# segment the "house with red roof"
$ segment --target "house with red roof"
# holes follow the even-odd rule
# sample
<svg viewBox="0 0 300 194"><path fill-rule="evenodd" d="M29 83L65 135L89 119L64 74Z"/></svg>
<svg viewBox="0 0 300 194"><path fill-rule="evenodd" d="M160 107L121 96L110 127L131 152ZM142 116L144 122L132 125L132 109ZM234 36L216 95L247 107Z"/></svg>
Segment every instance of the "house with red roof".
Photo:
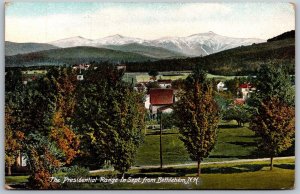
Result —
<svg viewBox="0 0 300 194"><path fill-rule="evenodd" d="M247 100L250 96L252 92L256 90L256 89L252 84L248 83L243 83L245 84L241 84L239 87L238 95L239 94L240 94L243 100Z"/></svg>
<svg viewBox="0 0 300 194"><path fill-rule="evenodd" d="M173 89L159 88L151 88L149 92L150 100L150 104L149 109L152 116L155 117L159 111L163 112L168 113L173 111L171 107L173 104L175 100L174 94L174 90Z"/></svg>

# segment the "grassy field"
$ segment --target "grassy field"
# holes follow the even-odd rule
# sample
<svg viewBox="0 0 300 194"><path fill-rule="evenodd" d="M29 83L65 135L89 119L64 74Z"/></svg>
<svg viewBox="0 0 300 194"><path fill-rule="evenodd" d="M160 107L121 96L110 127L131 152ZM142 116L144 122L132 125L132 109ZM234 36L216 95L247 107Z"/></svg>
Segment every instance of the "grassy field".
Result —
<svg viewBox="0 0 300 194"><path fill-rule="evenodd" d="M134 83L139 82L146 82L150 80L150 77L147 72L126 72L123 78L124 81L132 83L132 78ZM157 75L157 79L168 79L175 80L182 79L186 79L190 73L188 72L160 72L158 76ZM210 78L214 78L220 81L224 81L226 80L233 79L236 77L242 77L240 76L223 76L219 75L207 74L207 78L212 79ZM174 73L178 73L178 75L171 75Z"/></svg>
<svg viewBox="0 0 300 194"><path fill-rule="evenodd" d="M218 161L230 160L248 158L257 158L258 156L255 151L256 149L254 133L246 127L238 127L232 123L221 123L219 128L216 146L211 153L209 157L204 160L205 162ZM177 164L190 163L191 161L182 141L178 138L179 136L178 131L174 129L170 130L164 130L162 139L163 145L163 164ZM149 165L160 165L159 154L159 130L148 130L144 142L138 151L136 159L136 166Z"/></svg>
<svg viewBox="0 0 300 194"><path fill-rule="evenodd" d="M194 182L186 184L180 183L135 183L137 184L129 183L116 183L112 184L108 183L78 183L74 184L70 183L63 189L291 189L294 187L295 169L295 159L274 159L274 167L272 171L269 170L269 161L241 162L226 164L208 164L202 165L202 172L200 177L197 181L197 184ZM183 167L164 168L162 169L157 168L151 169L131 169L125 176L125 178L141 178L142 181L146 177L149 179L157 179L160 177L174 177L186 179L189 177L195 177L197 171L195 166L187 166ZM121 177L115 172L108 171L104 172L94 173L90 177L98 178L103 177L112 178ZM26 176L19 177L11 176L6 178L6 183L24 183L28 180Z"/></svg>
<svg viewBox="0 0 300 194"><path fill-rule="evenodd" d="M269 169L269 161L240 163L224 164L211 164L202 166L202 173L198 184L193 183L187 185L180 183L175 184L173 183L165 183L159 184L155 183L145 184L120 184L107 185L95 184L85 185L86 188L95 188L110 189L291 189L294 185L294 178L295 174L294 167L294 159L288 159L284 160L274 160L274 168L271 172ZM165 177L195 177L197 171L195 166L189 166L182 168L182 167L159 169L152 169L130 170L127 176L134 177L146 177L150 178ZM101 176L104 174L98 173L93 175Z"/></svg>
<svg viewBox="0 0 300 194"><path fill-rule="evenodd" d="M274 159L274 168L271 172L269 169L269 161L232 161L232 163L202 164L201 176L199 180L198 184L192 183L185 184L181 183L143 183L145 184L119 183L112 184L106 183L84 183L76 184L70 183L62 187L65 189L291 189L294 185L295 162L293 158L287 159ZM256 149L254 133L246 127L238 127L232 122L222 122L219 126L217 141L215 148L204 162L224 161L241 159L258 158ZM186 166L166 167L162 169L154 168L142 167L138 169L134 168L130 170L125 174L125 178L139 178L144 179L145 177L156 180L160 177L174 177L188 179L188 177L195 177L197 172L196 165L188 165ZM163 161L164 165L191 163L189 156L184 147L183 143L178 139L179 135L177 129L168 129L163 131ZM136 159L136 166L159 165L159 130L151 129L147 129L147 133L143 145L139 148ZM15 186L24 184L27 180L28 176L6 176L6 183ZM98 177L115 178L121 176L117 171L106 171L90 174L94 178Z"/></svg>

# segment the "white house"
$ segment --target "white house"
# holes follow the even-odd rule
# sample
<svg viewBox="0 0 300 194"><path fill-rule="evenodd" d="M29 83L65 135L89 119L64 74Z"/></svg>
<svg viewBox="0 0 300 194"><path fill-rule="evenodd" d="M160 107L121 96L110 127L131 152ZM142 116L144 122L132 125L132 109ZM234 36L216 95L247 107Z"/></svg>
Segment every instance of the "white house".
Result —
<svg viewBox="0 0 300 194"><path fill-rule="evenodd" d="M256 90L256 88L252 85L249 83L244 83L246 84L241 84L239 87L238 95L241 95L242 97L242 99L247 100L250 96L252 92Z"/></svg>
<svg viewBox="0 0 300 194"><path fill-rule="evenodd" d="M171 88L172 84L172 80L165 80L159 79L161 80L157 80L158 83L161 88Z"/></svg>
<svg viewBox="0 0 300 194"><path fill-rule="evenodd" d="M217 90L218 92L223 91L228 89L225 87L225 85L222 81L218 83L217 86Z"/></svg>

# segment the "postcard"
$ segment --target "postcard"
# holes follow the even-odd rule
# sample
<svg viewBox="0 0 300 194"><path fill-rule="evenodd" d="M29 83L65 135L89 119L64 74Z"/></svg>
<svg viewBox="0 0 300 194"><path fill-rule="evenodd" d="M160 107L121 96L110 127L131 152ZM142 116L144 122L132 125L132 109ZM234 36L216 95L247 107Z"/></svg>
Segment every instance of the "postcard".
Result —
<svg viewBox="0 0 300 194"><path fill-rule="evenodd" d="M192 3L176 2L114 2L30 2L10 1L5 3L5 188L11 190L175 190L294 189L295 171L295 5L291 3L267 2L197 2Z"/></svg>

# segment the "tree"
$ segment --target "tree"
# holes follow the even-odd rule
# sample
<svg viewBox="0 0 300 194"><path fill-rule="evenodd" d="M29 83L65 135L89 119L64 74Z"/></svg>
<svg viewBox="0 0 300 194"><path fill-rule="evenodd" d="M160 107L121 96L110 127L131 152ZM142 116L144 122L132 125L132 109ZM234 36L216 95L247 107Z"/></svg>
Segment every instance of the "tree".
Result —
<svg viewBox="0 0 300 194"><path fill-rule="evenodd" d="M261 137L259 148L263 150L267 155L270 159L270 171L273 167L273 158L283 151L292 146L295 129L295 108L284 103L277 98L273 98L270 100L264 100L261 105L258 109L258 113L254 117L250 124L250 128L255 132L257 136Z"/></svg>
<svg viewBox="0 0 300 194"><path fill-rule="evenodd" d="M243 125L251 120L251 117L253 113L253 109L250 107L246 105L241 105L243 106L235 105L237 106L230 107L223 111L222 116L223 114L223 119L226 120L230 121L231 120L236 120L238 124L238 126L243 126Z"/></svg>
<svg viewBox="0 0 300 194"><path fill-rule="evenodd" d="M5 166L7 167L8 171L8 175L10 175L12 174L11 169L12 165L16 162L16 159L20 153L21 147L22 147L21 142L23 140L24 136L24 134L20 131L14 128L14 125L15 119L12 115L12 111L10 107L7 105L6 104L5 111Z"/></svg>
<svg viewBox="0 0 300 194"><path fill-rule="evenodd" d="M294 106L295 104L295 98L294 89L292 88L291 79L287 71L281 66L277 66L268 64L269 65L262 65L258 72L256 77L253 81L256 88L256 92L252 95L250 100L249 102L252 106L256 107L260 106L261 101L266 100L270 100L273 98L277 98L281 101L289 105Z"/></svg>
<svg viewBox="0 0 300 194"><path fill-rule="evenodd" d="M155 81L156 79L156 78L158 75L159 74L158 71L154 70L150 70L148 73L148 75L152 77L152 79L153 77Z"/></svg>
<svg viewBox="0 0 300 194"><path fill-rule="evenodd" d="M155 88L161 88L159 84L157 83L159 82L154 81L156 82L148 82L146 86L147 88L147 93L149 93L150 89Z"/></svg>
<svg viewBox="0 0 300 194"><path fill-rule="evenodd" d="M163 129L168 129L169 127L169 129L173 127L174 126L176 121L174 119L174 114L172 113L161 113L163 123L162 124Z"/></svg>
<svg viewBox="0 0 300 194"><path fill-rule="evenodd" d="M295 118L294 97L294 91L291 85L290 77L282 66L276 67L272 65L263 65L259 71L256 78L255 83L257 90L248 102L255 108L255 110L250 127L258 136L262 138L260 144L260 148L269 156L271 161L270 168L272 171L273 163L273 157L276 156L283 151L291 147L295 131L295 127L294 123Z"/></svg>
<svg viewBox="0 0 300 194"><path fill-rule="evenodd" d="M24 133L19 130L18 114L19 114L18 108L21 98L21 93L23 88L22 85L22 74L19 68L14 70L8 70L5 76L5 166L7 169L8 176L12 174L11 169L12 165L16 162L17 159L20 154L20 150L22 149L22 141L24 137Z"/></svg>
<svg viewBox="0 0 300 194"><path fill-rule="evenodd" d="M218 107L213 97L213 85L206 81L206 74L202 71L196 68L192 76L188 77L186 90L182 96L180 96L180 100L175 104L174 111L175 116L177 120L177 124L181 135L180 138L184 143L186 148L190 155L191 159L198 162L198 176L200 176L201 170L200 165L202 160L209 155L209 152L213 149L216 139L216 132L218 125L219 118Z"/></svg>
<svg viewBox="0 0 300 194"><path fill-rule="evenodd" d="M48 71L46 76L27 84L22 94L22 100L19 107L20 115L17 116L20 121L19 129L24 133L23 147L22 151L26 154L30 172L28 184L29 187L35 189L49 189L59 187L56 183L50 181L50 177L62 166L71 162L74 158L78 150L78 140L76 135L67 121L68 114L69 110L73 109L74 104L72 100L72 95L74 85L70 88L71 80L75 75L70 68L68 72L65 68L54 68Z"/></svg>
<svg viewBox="0 0 300 194"><path fill-rule="evenodd" d="M98 168L102 166L107 162L113 165L115 169L123 173L127 171L133 163L136 152L143 136L145 110L143 104L143 95L133 91L131 86L122 81L123 72L108 64L104 64L99 68L95 69L92 67L86 71L85 80L81 82L77 90L77 102L73 123L79 133L82 134L80 139L81 145L81 156L76 162L80 162L80 158L84 158L84 164L91 168Z"/></svg>

